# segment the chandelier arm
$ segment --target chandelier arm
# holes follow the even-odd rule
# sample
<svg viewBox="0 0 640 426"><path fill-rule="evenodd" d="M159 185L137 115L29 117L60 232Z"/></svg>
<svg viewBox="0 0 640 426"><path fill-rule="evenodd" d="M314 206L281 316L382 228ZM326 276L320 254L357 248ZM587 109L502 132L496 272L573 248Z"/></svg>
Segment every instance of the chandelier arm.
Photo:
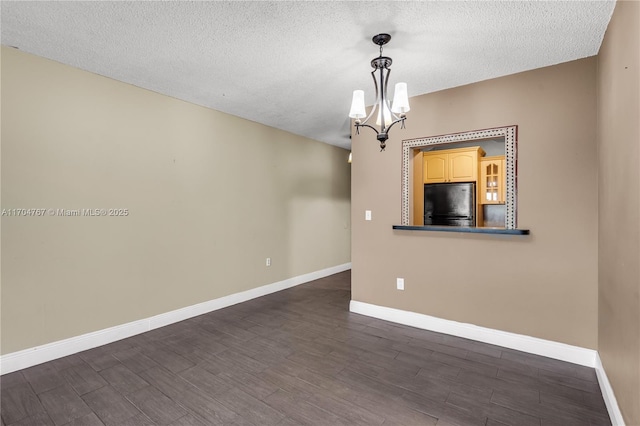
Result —
<svg viewBox="0 0 640 426"><path fill-rule="evenodd" d="M405 119L406 121L406 116L404 117L400 117L394 121L392 123L386 130L387 133L394 125L400 122L404 123Z"/></svg>
<svg viewBox="0 0 640 426"><path fill-rule="evenodd" d="M388 127L385 126L385 120L384 115L385 107L392 115L391 107L388 101L388 83L391 70L385 66L384 68L380 68L381 92L380 109L381 107L381 132L386 132L390 128L393 123ZM386 78L384 75L384 70L386 70Z"/></svg>
<svg viewBox="0 0 640 426"><path fill-rule="evenodd" d="M390 126L385 130L387 130L386 132L382 132L380 131L376 128L375 127L365 123L355 124L355 126L358 132L360 127L367 127L371 129L376 132L376 134L384 133L388 133L388 132L394 125L398 123L406 121L406 117L400 117L392 122Z"/></svg>
<svg viewBox="0 0 640 426"><path fill-rule="evenodd" d="M391 105L388 100L388 83L391 71L390 67L385 69L387 69L387 73L384 86L385 94L385 102L388 104L386 105L393 120L393 122L386 129L387 132L396 122L406 119L406 117L402 117L403 114L399 115L398 115L392 111L391 106Z"/></svg>
<svg viewBox="0 0 640 426"><path fill-rule="evenodd" d="M356 128L363 127L367 127L371 129L377 133L375 134L379 134L379 130L374 127L368 124L362 123L358 124L355 124Z"/></svg>
<svg viewBox="0 0 640 426"><path fill-rule="evenodd" d="M372 78L374 82L375 92L375 102L368 116L363 120L361 125L363 125L368 122L371 117L373 117L377 109L379 103L378 101L379 93L378 84L375 75L375 71L377 70L375 70L371 72Z"/></svg>
<svg viewBox="0 0 640 426"><path fill-rule="evenodd" d="M393 123L391 124L395 124L395 122L400 121L406 119L406 115L405 117L402 117L403 114L399 115L391 111L391 115L393 120ZM391 127L390 125L389 128Z"/></svg>

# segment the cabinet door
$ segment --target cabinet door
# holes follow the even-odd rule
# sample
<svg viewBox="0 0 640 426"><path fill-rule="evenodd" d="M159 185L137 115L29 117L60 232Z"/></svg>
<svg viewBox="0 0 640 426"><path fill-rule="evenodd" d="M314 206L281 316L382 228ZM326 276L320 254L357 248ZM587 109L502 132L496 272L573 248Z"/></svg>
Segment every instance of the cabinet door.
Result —
<svg viewBox="0 0 640 426"><path fill-rule="evenodd" d="M468 182L477 180L477 171L478 167L477 156L477 152L461 152L449 154L449 182Z"/></svg>
<svg viewBox="0 0 640 426"><path fill-rule="evenodd" d="M428 154L424 153L423 170L424 183L435 183L446 182L448 178L448 154Z"/></svg>
<svg viewBox="0 0 640 426"><path fill-rule="evenodd" d="M504 203L505 196L504 193L505 188L504 177L504 159L499 158L481 159L480 198L480 204L500 204Z"/></svg>

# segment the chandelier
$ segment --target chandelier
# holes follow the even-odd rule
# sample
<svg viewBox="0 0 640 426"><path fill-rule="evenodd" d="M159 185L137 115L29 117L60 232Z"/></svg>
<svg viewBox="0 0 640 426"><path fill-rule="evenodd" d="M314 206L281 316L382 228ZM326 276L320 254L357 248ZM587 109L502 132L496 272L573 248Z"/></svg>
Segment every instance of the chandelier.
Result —
<svg viewBox="0 0 640 426"><path fill-rule="evenodd" d="M354 90L349 117L355 119L356 134L359 134L360 127L369 127L377 133L377 139L380 143L381 152L385 149L389 130L400 121L403 129L407 113L410 109L406 83L396 83L393 102L390 106L387 93L390 68L392 61L391 57L382 56L383 46L390 41L391 36L385 33L376 35L372 39L373 43L379 46L380 55L372 60L371 65L374 70L371 73L374 82L376 93L376 100L368 116L365 111L364 90ZM378 128L366 123L376 114L376 124Z"/></svg>

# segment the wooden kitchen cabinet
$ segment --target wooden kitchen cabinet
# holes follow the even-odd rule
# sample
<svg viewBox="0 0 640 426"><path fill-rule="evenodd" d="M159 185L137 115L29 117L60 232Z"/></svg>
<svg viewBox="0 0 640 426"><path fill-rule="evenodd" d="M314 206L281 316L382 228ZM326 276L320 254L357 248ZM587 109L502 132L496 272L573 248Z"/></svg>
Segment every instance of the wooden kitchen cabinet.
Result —
<svg viewBox="0 0 640 426"><path fill-rule="evenodd" d="M490 157L485 157L480 160L480 204L505 204L505 156L492 156Z"/></svg>
<svg viewBox="0 0 640 426"><path fill-rule="evenodd" d="M425 184L449 182L477 182L478 178L478 160L485 154L481 147L469 147L456 149L426 152L423 155L423 178Z"/></svg>
<svg viewBox="0 0 640 426"><path fill-rule="evenodd" d="M448 171L449 161L448 154L444 153L435 152L433 153L424 153L423 160L423 173L424 183L433 183L448 182L449 173Z"/></svg>

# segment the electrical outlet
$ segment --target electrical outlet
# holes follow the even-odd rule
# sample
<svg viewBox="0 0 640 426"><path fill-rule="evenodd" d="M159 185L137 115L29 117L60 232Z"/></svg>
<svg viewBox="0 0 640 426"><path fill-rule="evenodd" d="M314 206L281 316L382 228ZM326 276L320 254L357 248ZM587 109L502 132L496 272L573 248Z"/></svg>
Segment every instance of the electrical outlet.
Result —
<svg viewBox="0 0 640 426"><path fill-rule="evenodd" d="M271 266L271 258L266 258L266 265L267 267Z"/></svg>
<svg viewBox="0 0 640 426"><path fill-rule="evenodd" d="M365 220L370 221L372 220L372 212L370 210L366 210L365 213Z"/></svg>
<svg viewBox="0 0 640 426"><path fill-rule="evenodd" d="M404 279L402 278L397 278L397 290L404 290Z"/></svg>

